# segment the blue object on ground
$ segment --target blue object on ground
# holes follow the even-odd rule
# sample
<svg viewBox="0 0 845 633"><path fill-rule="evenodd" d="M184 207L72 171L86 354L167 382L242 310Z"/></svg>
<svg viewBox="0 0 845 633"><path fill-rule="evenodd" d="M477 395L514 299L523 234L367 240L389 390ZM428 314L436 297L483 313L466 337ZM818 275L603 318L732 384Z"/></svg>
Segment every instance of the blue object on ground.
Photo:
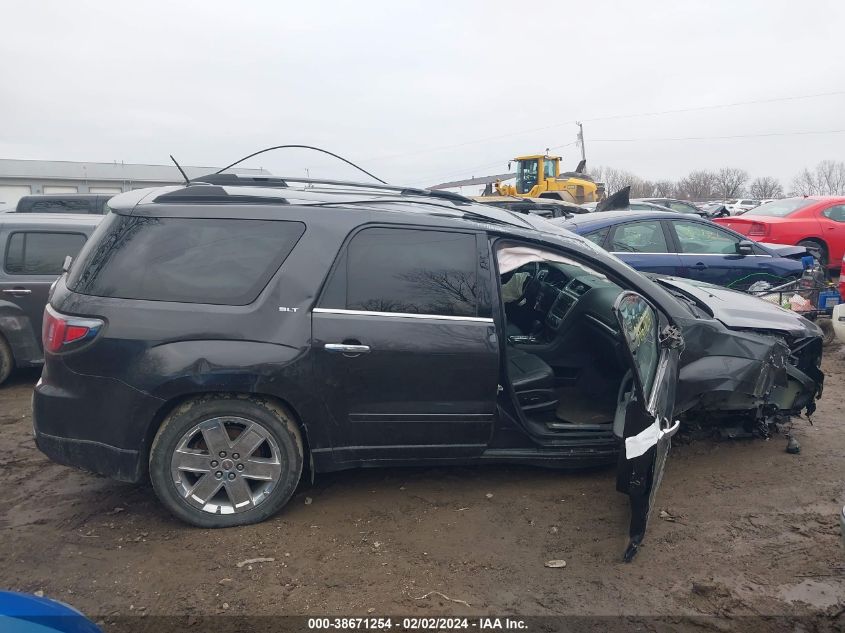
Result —
<svg viewBox="0 0 845 633"><path fill-rule="evenodd" d="M0 591L0 632L9 633L102 633L101 629L77 610L61 602L28 594L4 591Z"/></svg>

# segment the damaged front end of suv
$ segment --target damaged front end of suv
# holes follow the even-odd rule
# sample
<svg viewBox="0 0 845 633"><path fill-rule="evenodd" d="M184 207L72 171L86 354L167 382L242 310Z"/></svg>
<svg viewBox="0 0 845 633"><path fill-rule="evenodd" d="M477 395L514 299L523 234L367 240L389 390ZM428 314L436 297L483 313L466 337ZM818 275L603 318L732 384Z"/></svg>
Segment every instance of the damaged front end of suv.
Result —
<svg viewBox="0 0 845 633"><path fill-rule="evenodd" d="M815 410L815 402L822 394L824 375L820 368L823 342L822 331L813 323L797 314L752 296L719 287L683 279L662 277L654 279L676 296L707 312L709 319L689 319L679 323L686 345L681 359L676 410L688 427L710 428L716 426L725 436L734 437L756 435L768 437L777 425L787 424L793 416L804 414L809 417Z"/></svg>

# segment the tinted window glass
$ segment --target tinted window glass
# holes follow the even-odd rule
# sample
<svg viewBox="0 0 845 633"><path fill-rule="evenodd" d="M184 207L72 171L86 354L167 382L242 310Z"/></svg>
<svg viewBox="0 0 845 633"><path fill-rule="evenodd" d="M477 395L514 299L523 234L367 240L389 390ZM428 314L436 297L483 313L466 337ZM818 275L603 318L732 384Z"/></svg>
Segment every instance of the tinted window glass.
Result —
<svg viewBox="0 0 845 633"><path fill-rule="evenodd" d="M416 230L372 228L361 231L350 242L346 252L335 271L324 295L323 307L342 308L367 311L476 317L479 288L477 281L477 253L475 236L471 234Z"/></svg>
<svg viewBox="0 0 845 633"><path fill-rule="evenodd" d="M4 269L9 272L20 272L23 268L23 260L25 233L14 233L9 238L7 242Z"/></svg>
<svg viewBox="0 0 845 633"><path fill-rule="evenodd" d="M684 213L689 213L694 214L698 212L693 206L678 202L673 201L664 204L673 210L677 212Z"/></svg>
<svg viewBox="0 0 845 633"><path fill-rule="evenodd" d="M634 252L663 253L668 251L664 233L658 220L636 222L619 225L615 228L610 249L609 250L617 252Z"/></svg>
<svg viewBox="0 0 845 633"><path fill-rule="evenodd" d="M94 200L86 199L54 199L50 200L42 200L33 202L30 209L34 213L87 213L95 211L95 207Z"/></svg>
<svg viewBox="0 0 845 633"><path fill-rule="evenodd" d="M517 193L526 193L537 184L538 176L538 160L533 160L517 161L516 182Z"/></svg>
<svg viewBox="0 0 845 633"><path fill-rule="evenodd" d="M32 275L61 275L64 260L68 256L75 256L86 241L85 235L72 233L36 232L16 232L11 235L8 241L4 267L8 273Z"/></svg>
<svg viewBox="0 0 845 633"><path fill-rule="evenodd" d="M736 245L740 239L731 234L716 227L712 224L704 222L677 221L673 223L679 242L680 252L685 253L708 254L737 254Z"/></svg>
<svg viewBox="0 0 845 633"><path fill-rule="evenodd" d="M302 223L284 221L132 217L110 214L101 224L73 267L68 280L69 287L77 292L99 296L151 300L232 305L244 305L253 301L292 250L306 228Z"/></svg>

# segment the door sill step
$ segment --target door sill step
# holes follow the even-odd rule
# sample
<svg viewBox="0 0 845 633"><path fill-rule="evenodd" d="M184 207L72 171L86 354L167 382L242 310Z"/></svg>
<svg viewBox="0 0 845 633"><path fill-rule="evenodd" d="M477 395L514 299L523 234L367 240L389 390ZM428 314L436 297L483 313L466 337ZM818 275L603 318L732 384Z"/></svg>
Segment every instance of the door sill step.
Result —
<svg viewBox="0 0 845 633"><path fill-rule="evenodd" d="M558 431L592 431L599 432L612 430L613 422L600 423L596 424L585 424L558 422L547 422L546 425L549 430Z"/></svg>

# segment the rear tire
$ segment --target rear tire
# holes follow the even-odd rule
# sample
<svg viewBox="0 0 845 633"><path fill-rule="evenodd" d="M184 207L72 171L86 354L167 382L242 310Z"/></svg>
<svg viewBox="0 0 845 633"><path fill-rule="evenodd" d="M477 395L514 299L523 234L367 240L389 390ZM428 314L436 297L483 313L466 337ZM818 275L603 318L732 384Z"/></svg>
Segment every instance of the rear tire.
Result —
<svg viewBox="0 0 845 633"><path fill-rule="evenodd" d="M0 385L2 385L10 376L15 366L13 354L11 348L3 336L0 334Z"/></svg>
<svg viewBox="0 0 845 633"><path fill-rule="evenodd" d="M798 242L797 245L805 247L819 262L822 267L826 269L829 265L828 259L828 251L826 245L821 241L813 239L806 239Z"/></svg>
<svg viewBox="0 0 845 633"><path fill-rule="evenodd" d="M178 518L197 527L218 528L257 523L275 514L292 496L299 482L303 467L303 444L299 428L292 415L278 404L256 397L228 395L212 395L182 403L164 420L152 444L149 461L150 480L160 501Z"/></svg>

